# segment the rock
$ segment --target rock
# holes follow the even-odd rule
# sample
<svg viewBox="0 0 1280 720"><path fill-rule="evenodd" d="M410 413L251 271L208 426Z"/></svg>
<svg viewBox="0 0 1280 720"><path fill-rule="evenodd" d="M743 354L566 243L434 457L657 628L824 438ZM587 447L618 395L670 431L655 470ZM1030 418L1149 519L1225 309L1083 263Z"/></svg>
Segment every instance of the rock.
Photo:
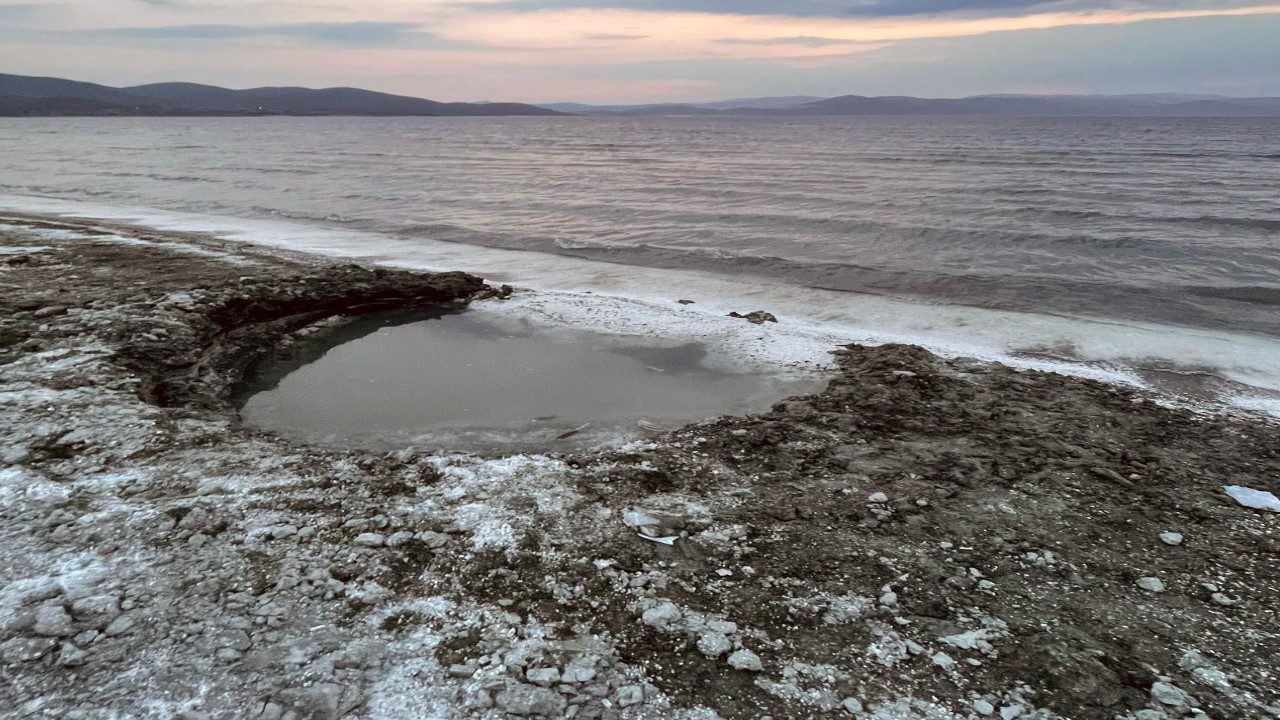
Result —
<svg viewBox="0 0 1280 720"><path fill-rule="evenodd" d="M293 525L283 525L270 528L268 533L272 539L285 539L298 535L299 529Z"/></svg>
<svg viewBox="0 0 1280 720"><path fill-rule="evenodd" d="M1220 592L1215 592L1210 595L1211 601L1218 605L1227 607L1235 605L1238 601Z"/></svg>
<svg viewBox="0 0 1280 720"><path fill-rule="evenodd" d="M995 708L992 703L982 699L976 699L972 704L974 711L983 716L989 716L995 712Z"/></svg>
<svg viewBox="0 0 1280 720"><path fill-rule="evenodd" d="M75 634L72 624L72 619L61 605L43 605L35 611L35 621L32 631L38 635L53 637L63 637Z"/></svg>
<svg viewBox="0 0 1280 720"><path fill-rule="evenodd" d="M1137 582L1138 588L1157 593L1165 591L1165 584L1158 578L1148 576L1140 578Z"/></svg>
<svg viewBox="0 0 1280 720"><path fill-rule="evenodd" d="M883 593L879 599L880 604L886 607L895 607L898 603L898 598L897 594L891 591L887 591Z"/></svg>
<svg viewBox="0 0 1280 720"><path fill-rule="evenodd" d="M879 504L887 503L889 499L887 495L883 492L878 492L871 494L868 498L868 502Z"/></svg>
<svg viewBox="0 0 1280 720"><path fill-rule="evenodd" d="M385 536L379 533L366 532L357 535L353 542L357 545L365 547L380 547L384 545L386 540Z"/></svg>
<svg viewBox="0 0 1280 720"><path fill-rule="evenodd" d="M776 317L770 313L758 310L750 312L745 315L735 312L728 313L728 317L744 319L753 324L762 324L766 322L778 323Z"/></svg>
<svg viewBox="0 0 1280 720"><path fill-rule="evenodd" d="M644 701L644 694L643 687L639 685L631 685L622 687L617 690L616 697L618 704L623 707L639 704Z"/></svg>
<svg viewBox="0 0 1280 720"><path fill-rule="evenodd" d="M948 669L956 664L955 660L945 653L941 652L936 652L931 658L933 663L945 669Z"/></svg>
<svg viewBox="0 0 1280 720"><path fill-rule="evenodd" d="M495 702L498 708L505 712L516 715L540 715L550 717L558 717L567 705L566 700L552 690L523 684L519 684L506 689L496 695Z"/></svg>
<svg viewBox="0 0 1280 720"><path fill-rule="evenodd" d="M1280 513L1280 499L1272 493L1241 486L1224 486L1225 493L1244 507Z"/></svg>
<svg viewBox="0 0 1280 720"><path fill-rule="evenodd" d="M1153 683L1150 693L1152 699L1164 705L1180 708L1188 708L1194 704L1194 700L1185 691L1170 683L1163 680Z"/></svg>
<svg viewBox="0 0 1280 720"><path fill-rule="evenodd" d="M404 545L413 540L414 536L413 532L403 531L399 531L387 537L385 544L389 547L399 547Z"/></svg>
<svg viewBox="0 0 1280 720"><path fill-rule="evenodd" d="M1164 711L1153 709L1144 709L1135 712L1133 715L1133 720L1169 720L1169 716Z"/></svg>
<svg viewBox="0 0 1280 720"><path fill-rule="evenodd" d="M230 663L238 661L243 657L243 653L232 648L227 647L218 649L215 653L215 659L224 663Z"/></svg>
<svg viewBox="0 0 1280 720"><path fill-rule="evenodd" d="M863 712L864 710L863 704L857 698L847 697L841 703L842 707L848 712L852 714L858 714Z"/></svg>
<svg viewBox="0 0 1280 720"><path fill-rule="evenodd" d="M420 532L416 535L417 539L424 543L431 549L436 550L441 548L448 544L451 538L447 534L431 531Z"/></svg>
<svg viewBox="0 0 1280 720"><path fill-rule="evenodd" d="M558 668L550 667L548 668L531 668L526 673L526 679L530 682L542 686L549 686L557 684L561 681L561 674Z"/></svg>
<svg viewBox="0 0 1280 720"><path fill-rule="evenodd" d="M1014 704L1000 708L1000 715L1003 720L1012 720L1022 715L1025 710L1024 706L1018 704Z"/></svg>
<svg viewBox="0 0 1280 720"><path fill-rule="evenodd" d="M85 664L88 660L88 653L71 643L64 643L61 648L57 661L59 665L66 667L74 667Z"/></svg>
<svg viewBox="0 0 1280 720"><path fill-rule="evenodd" d="M42 658L57 647L57 639L49 637L42 637L38 638L14 638L0 645L0 659L7 663L31 662Z"/></svg>
<svg viewBox="0 0 1280 720"><path fill-rule="evenodd" d="M565 669L561 677L561 682L569 684L579 684L589 682L596 677L597 672L594 668L582 667L574 667L572 666Z"/></svg>
<svg viewBox="0 0 1280 720"><path fill-rule="evenodd" d="M126 634L132 632L139 618L138 614L134 612L128 612L118 617L114 620L103 630L103 634L110 637Z"/></svg>
<svg viewBox="0 0 1280 720"><path fill-rule="evenodd" d="M64 306L54 305L41 308L33 313L34 318L39 319L56 316L63 315L68 312L68 308Z"/></svg>
<svg viewBox="0 0 1280 720"><path fill-rule="evenodd" d="M677 606L670 602L664 602L643 612L641 620L644 624L657 629L670 631L677 628L682 618L682 614Z"/></svg>
<svg viewBox="0 0 1280 720"><path fill-rule="evenodd" d="M723 634L714 632L703 633L697 642L697 649L704 655L710 658L717 658L732 649L732 644L728 638Z"/></svg>
<svg viewBox="0 0 1280 720"><path fill-rule="evenodd" d="M752 672L760 672L763 668L761 660L758 655L746 649L740 649L731 654L727 660L728 664L735 669Z"/></svg>
<svg viewBox="0 0 1280 720"><path fill-rule="evenodd" d="M1159 539L1164 543L1171 546L1181 545L1184 539L1180 533L1172 532L1166 532L1159 535Z"/></svg>

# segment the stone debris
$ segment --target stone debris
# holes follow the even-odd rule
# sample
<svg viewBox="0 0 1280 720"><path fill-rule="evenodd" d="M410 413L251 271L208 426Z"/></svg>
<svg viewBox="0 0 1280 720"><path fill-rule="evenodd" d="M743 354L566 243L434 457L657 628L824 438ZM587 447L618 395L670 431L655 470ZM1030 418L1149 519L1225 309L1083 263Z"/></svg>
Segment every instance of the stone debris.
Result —
<svg viewBox="0 0 1280 720"><path fill-rule="evenodd" d="M1164 532L1159 535L1159 539L1166 545L1175 546L1181 545L1184 539L1182 534L1174 532Z"/></svg>

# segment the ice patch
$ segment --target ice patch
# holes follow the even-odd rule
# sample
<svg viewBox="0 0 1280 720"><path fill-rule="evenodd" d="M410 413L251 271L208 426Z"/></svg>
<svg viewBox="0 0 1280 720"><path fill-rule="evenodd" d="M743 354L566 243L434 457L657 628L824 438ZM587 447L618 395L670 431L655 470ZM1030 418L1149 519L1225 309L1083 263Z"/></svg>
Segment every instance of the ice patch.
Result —
<svg viewBox="0 0 1280 720"><path fill-rule="evenodd" d="M1224 487L1226 494L1235 500L1241 505L1250 508L1280 513L1280 499L1272 493L1242 486L1233 486Z"/></svg>

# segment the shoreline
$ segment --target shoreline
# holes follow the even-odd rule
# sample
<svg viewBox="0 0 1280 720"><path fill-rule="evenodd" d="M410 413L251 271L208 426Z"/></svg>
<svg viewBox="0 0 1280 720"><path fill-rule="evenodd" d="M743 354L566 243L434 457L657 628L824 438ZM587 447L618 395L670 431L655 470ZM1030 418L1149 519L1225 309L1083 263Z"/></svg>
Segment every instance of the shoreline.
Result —
<svg viewBox="0 0 1280 720"><path fill-rule="evenodd" d="M1221 491L1229 483L1280 493L1274 424L1158 406L1132 391L1087 380L939 356L908 345L845 347L825 391L779 403L761 416L717 418L609 451L488 458L406 451L382 453L305 446L241 426L225 396L254 355L334 314L463 300L485 291L474 276L366 268L194 234L136 229L100 235L88 221L33 219L60 233L37 241L0 230L4 313L0 315L0 511L7 568L0 572L0 662L11 681L0 702L19 716L203 718L478 718L519 716L598 718L803 718L821 715L879 718L1213 718L1280 717L1271 659L1280 655L1273 603L1280 594L1280 515L1242 508Z"/></svg>

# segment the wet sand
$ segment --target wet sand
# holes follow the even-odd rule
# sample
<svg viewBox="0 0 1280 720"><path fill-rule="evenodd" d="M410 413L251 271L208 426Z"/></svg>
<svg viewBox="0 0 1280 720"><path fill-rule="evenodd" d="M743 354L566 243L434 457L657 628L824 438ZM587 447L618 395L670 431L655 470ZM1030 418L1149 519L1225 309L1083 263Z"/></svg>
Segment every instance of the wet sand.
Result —
<svg viewBox="0 0 1280 720"><path fill-rule="evenodd" d="M331 449L301 444L244 426L231 402L247 368L266 352L298 347L360 315L399 308L501 302L474 277L361 268L197 236L29 217L8 220L56 233L0 230L0 549L7 561L0 573L0 716L207 718L761 718L1254 718L1280 715L1274 658L1280 657L1280 514L1243 508L1222 491L1227 484L1280 493L1280 445L1271 422L1167 408L1129 391L1085 380L935 356L907 345L843 348L826 389L779 403L764 414L704 421L618 450L502 457Z"/></svg>

